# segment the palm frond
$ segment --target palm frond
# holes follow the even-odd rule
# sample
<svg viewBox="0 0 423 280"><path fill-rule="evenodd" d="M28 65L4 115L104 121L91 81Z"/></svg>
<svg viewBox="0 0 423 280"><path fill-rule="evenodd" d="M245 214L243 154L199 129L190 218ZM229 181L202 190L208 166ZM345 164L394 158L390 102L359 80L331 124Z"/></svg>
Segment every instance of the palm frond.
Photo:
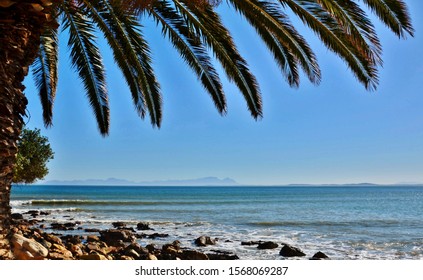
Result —
<svg viewBox="0 0 423 280"><path fill-rule="evenodd" d="M235 83L243 95L247 103L248 108L252 116L256 119L262 117L262 104L260 91L255 77L250 71L246 62L239 53L228 30L223 25L218 14L214 12L212 7L208 4L204 4L204 6L199 7L193 4L188 0L173 0L178 11L184 18L187 23L187 26L203 40L205 44L209 46L223 67L229 79Z"/></svg>
<svg viewBox="0 0 423 280"><path fill-rule="evenodd" d="M69 38L68 45L71 50L72 65L77 71L83 83L92 108L93 108L99 129L102 135L107 135L109 128L109 113L108 98L105 80L104 68L98 47L94 44L96 39L92 22L78 10L74 8L71 2L69 5L64 5L65 12L64 17L64 29L69 29Z"/></svg>
<svg viewBox="0 0 423 280"><path fill-rule="evenodd" d="M34 62L32 69L36 87L38 88L40 100L43 110L43 118L45 126L48 127L52 125L52 121L53 107L56 94L58 75L58 39L57 30L48 28L41 36L41 42L38 56Z"/></svg>
<svg viewBox="0 0 423 280"><path fill-rule="evenodd" d="M160 1L147 11L156 20L157 24L161 25L163 34L168 37L170 41L179 52L181 56L196 74L204 87L210 95L216 107L221 114L226 113L226 100L220 80L216 70L213 66L210 58L206 49L202 43L199 37L192 33L186 25L184 21L176 11L171 7L167 1Z"/></svg>
<svg viewBox="0 0 423 280"><path fill-rule="evenodd" d="M335 53L343 59L359 81L368 89L375 89L378 83L378 79L377 68L373 60L364 54L351 39L350 35L345 32L334 18L324 9L314 1L296 0L278 0L283 6L287 6L308 26L315 32L328 49Z"/></svg>
<svg viewBox="0 0 423 280"><path fill-rule="evenodd" d="M381 21L385 23L387 27L391 29L398 37L403 38L408 34L412 36L414 35L414 31L409 14L407 7L404 1L400 0L363 0L364 3L379 17Z"/></svg>
<svg viewBox="0 0 423 280"><path fill-rule="evenodd" d="M160 90L160 86L156 79L151 63L150 52L148 45L142 36L141 27L135 15L125 10L117 3L101 0L101 1L107 10L103 15L103 17L113 32L115 37L120 43L129 63L136 73L138 80L153 126L158 126L160 128L162 116L161 104L162 102Z"/></svg>
<svg viewBox="0 0 423 280"><path fill-rule="evenodd" d="M126 82L129 87L135 109L138 114L141 118L145 118L146 105L144 96L142 92L141 84L136 67L131 64L123 48L120 40L115 35L111 22L114 22L109 17L108 8L98 0L83 0L88 13L105 37L113 53L114 59L116 63L122 72Z"/></svg>
<svg viewBox="0 0 423 280"><path fill-rule="evenodd" d="M382 63L381 52L382 54L382 48L374 27L371 21L364 10L361 9L359 5L350 0L339 1L333 0L317 0L318 3L336 20L344 34L351 42L359 50L375 64L381 65Z"/></svg>
<svg viewBox="0 0 423 280"><path fill-rule="evenodd" d="M230 0L235 9L241 13L252 25L273 54L275 59L291 86L299 86L299 77L297 69L297 65L301 66L311 82L317 84L320 80L320 70L315 56L305 40L296 30L289 21L287 17L276 4L268 1Z"/></svg>

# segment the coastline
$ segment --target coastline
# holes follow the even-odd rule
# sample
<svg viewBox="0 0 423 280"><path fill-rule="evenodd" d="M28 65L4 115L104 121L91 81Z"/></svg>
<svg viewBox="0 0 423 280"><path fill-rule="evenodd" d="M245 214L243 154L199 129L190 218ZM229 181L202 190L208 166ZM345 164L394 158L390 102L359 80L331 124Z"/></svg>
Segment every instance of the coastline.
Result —
<svg viewBox="0 0 423 280"><path fill-rule="evenodd" d="M169 235L158 232L146 235L143 231L152 230L147 223L139 222L136 228L127 226L124 222L114 222L109 229L85 229L84 234L71 235L65 232L80 228L80 222L52 223L48 226L41 224L42 217L51 214L41 211L32 211L22 214L13 214L11 243L16 260L235 260L240 259L234 252L217 250L212 247L218 243L228 243L233 241L227 240L221 240L217 237L201 236L193 239L192 246L186 247L181 246L181 242L177 239L159 246L154 241ZM320 251L312 256L308 256L299 249L288 244L260 240L258 241L245 241L240 245L250 247L259 250L268 250L280 255L280 259L307 259L314 260L329 259L329 257Z"/></svg>

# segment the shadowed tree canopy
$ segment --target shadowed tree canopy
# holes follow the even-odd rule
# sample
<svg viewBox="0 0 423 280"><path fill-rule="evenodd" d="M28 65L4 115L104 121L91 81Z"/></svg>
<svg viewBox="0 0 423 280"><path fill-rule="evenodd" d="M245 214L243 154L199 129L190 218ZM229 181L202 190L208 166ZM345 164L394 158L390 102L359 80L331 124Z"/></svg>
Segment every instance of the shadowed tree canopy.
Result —
<svg viewBox="0 0 423 280"><path fill-rule="evenodd" d="M47 163L54 158L54 153L51 148L47 137L41 135L40 129L23 129L22 132L21 138L18 143L18 152L14 172L13 183L23 183L28 184L36 182L36 181L44 178L48 173Z"/></svg>

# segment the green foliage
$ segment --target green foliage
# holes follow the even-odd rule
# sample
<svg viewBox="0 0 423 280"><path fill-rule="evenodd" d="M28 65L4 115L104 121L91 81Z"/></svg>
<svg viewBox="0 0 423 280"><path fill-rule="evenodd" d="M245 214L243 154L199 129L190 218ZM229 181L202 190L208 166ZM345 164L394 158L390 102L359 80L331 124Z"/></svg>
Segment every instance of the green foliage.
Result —
<svg viewBox="0 0 423 280"><path fill-rule="evenodd" d="M48 173L47 163L54 158L54 153L51 148L47 137L41 135L39 129L29 130L31 129L23 129L20 140L18 144L18 152L16 164L14 170L14 174L13 183L27 183L25 184L33 183L39 179L43 179Z"/></svg>

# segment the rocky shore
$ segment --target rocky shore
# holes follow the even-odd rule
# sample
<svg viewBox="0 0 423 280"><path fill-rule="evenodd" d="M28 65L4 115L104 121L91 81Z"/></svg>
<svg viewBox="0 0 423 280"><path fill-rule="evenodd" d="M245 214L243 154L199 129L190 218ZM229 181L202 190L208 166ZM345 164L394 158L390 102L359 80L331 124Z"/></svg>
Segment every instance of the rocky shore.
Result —
<svg viewBox="0 0 423 280"><path fill-rule="evenodd" d="M149 234L141 233L145 230L151 230L148 224L141 222L137 224L136 228L128 227L124 222L115 222L111 224L111 228L103 230L95 229L84 229L85 234L76 235L64 234L70 230L81 229L79 222L52 223L48 226L41 224L38 218L50 214L37 211L25 214L33 219L26 219L20 214L13 214L12 233L10 240L15 259L28 260L44 260L48 259L55 260L235 260L239 258L235 253L216 250L199 250L205 247L212 247L220 240L207 236L201 236L193 240L192 248L184 248L178 240L159 246L154 244L155 239L168 237L167 235L156 232ZM299 249L287 244L267 241L246 241L241 243L242 246L254 246L258 250L278 250L282 258L303 258L307 256ZM308 259L329 259L323 252L318 252ZM148 245L140 246L141 240Z"/></svg>

